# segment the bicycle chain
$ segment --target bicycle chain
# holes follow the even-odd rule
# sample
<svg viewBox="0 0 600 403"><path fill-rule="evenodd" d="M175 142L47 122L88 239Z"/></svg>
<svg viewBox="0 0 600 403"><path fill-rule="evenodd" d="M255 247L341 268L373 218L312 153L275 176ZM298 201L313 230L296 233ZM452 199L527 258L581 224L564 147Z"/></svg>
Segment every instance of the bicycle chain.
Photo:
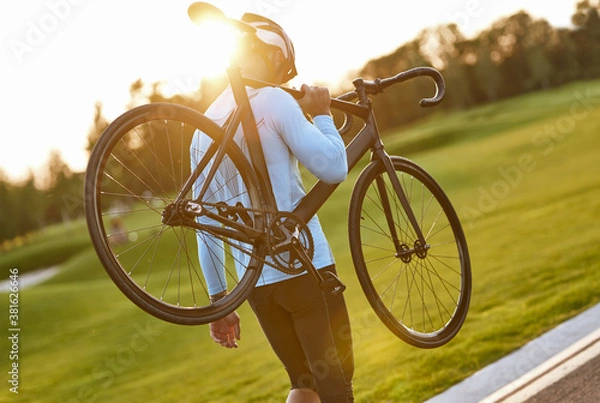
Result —
<svg viewBox="0 0 600 403"><path fill-rule="evenodd" d="M299 274L305 271L302 260L296 251L292 241L293 238L298 239L307 256L312 260L314 256L314 242L309 227L293 213L285 212L279 212L271 221L268 227L267 246L271 256L278 270L291 275Z"/></svg>
<svg viewBox="0 0 600 403"><path fill-rule="evenodd" d="M215 208L218 211L231 215L231 211L237 214L242 210L245 216L250 212L263 214L267 217L272 217L267 227L267 232L266 243L268 252L267 256L272 257L272 262L262 259L264 263L286 274L295 275L304 272L305 270L298 256L293 250L294 248L291 243L291 237L294 236L299 240L307 255L312 259L314 256L314 242L309 227L298 217L294 214L290 212L273 211L261 209L254 209L236 205L224 207L223 203L203 203L203 205ZM241 250L245 253L248 251Z"/></svg>
<svg viewBox="0 0 600 403"><path fill-rule="evenodd" d="M242 205L240 206L237 205L233 206L226 204L228 210L238 211L242 210L246 212L259 213L266 215L270 215L272 216L277 214L281 212L261 209L249 208ZM223 206L224 202L211 203L209 202L202 202L201 205L206 206L212 207L219 211Z"/></svg>

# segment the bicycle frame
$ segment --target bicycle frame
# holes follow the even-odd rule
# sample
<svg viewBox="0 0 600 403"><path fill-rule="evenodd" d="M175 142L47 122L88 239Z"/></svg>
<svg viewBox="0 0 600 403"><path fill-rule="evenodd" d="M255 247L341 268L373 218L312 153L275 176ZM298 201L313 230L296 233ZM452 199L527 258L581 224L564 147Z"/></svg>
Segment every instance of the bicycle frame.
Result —
<svg viewBox="0 0 600 403"><path fill-rule="evenodd" d="M418 237L420 242L424 245L425 241L423 234L408 201L405 193L396 175L389 155L385 152L383 143L380 136L374 113L370 106L370 101L364 93L359 102L359 107L363 109L367 115L364 126L355 136L346 148L348 165L348 171L352 170L363 156L370 150L372 151L371 161L380 160L384 165L397 194ZM340 184L328 184L318 181L302 200L293 212L305 222L314 215L337 188ZM381 201L387 204L383 206L390 229L394 237L394 244L399 252L400 247L391 215L391 211L386 200ZM348 113L356 113L355 104L338 100L334 107ZM364 92L363 81L358 79L355 83L358 93ZM380 192L383 196L386 192Z"/></svg>
<svg viewBox="0 0 600 403"><path fill-rule="evenodd" d="M303 93L245 77L234 59L228 72L231 87L221 101L232 109L227 117L215 112L219 123L189 107L165 103L142 105L123 114L108 126L91 153L85 180L85 209L91 240L102 265L123 294L143 310L168 322L189 325L213 323L237 309L257 286L284 278L279 272L291 276L308 274L325 295L342 293L345 287L334 271L318 270L328 262L321 259L322 232L314 232L315 215L339 186L317 181L301 200L294 200L293 211L278 210L279 190L271 186L268 148L262 149L263 128L257 126L253 110L255 93L246 87L279 87L298 99ZM386 154L370 99L388 86L425 74L435 80L436 96L420 100L422 106L435 105L443 98L443 77L432 68L418 67L385 79L354 80L354 90L331 100L331 108L346 115L345 123L337 130L350 141L344 151L349 169L365 164L352 187L348 209L348 247L360 286L377 316L397 336L416 347L431 348L443 345L455 336L466 318L471 292L471 272L466 240L457 214L446 194L427 171L411 160ZM221 12L206 3L195 3L203 14ZM320 150L316 150L306 157L312 163ZM326 168L327 164L316 164L316 170Z"/></svg>
<svg viewBox="0 0 600 403"><path fill-rule="evenodd" d="M214 157L218 160L224 155L228 142L233 140L234 135L241 124L248 143L250 160L256 172L259 183L268 201L267 205L272 207L276 212L276 205L254 117L246 89L246 84L253 87L276 86L290 93L296 98L300 98L304 95L299 91L256 80L244 78L238 66L232 66L227 71L231 87L237 106L225 125L225 135L220 145L215 144L207 152L203 162ZM330 106L347 114L362 118L365 123L346 148L349 171L354 168L361 158L371 149L371 161L379 160L383 163L390 177L391 182L421 245L425 246L425 240L405 193L396 175L389 156L385 151L367 93L365 81L358 79L354 82L359 100L358 104L334 98ZM327 184L319 180L311 189L292 212L304 222L308 222L317 212L340 184ZM254 240L260 233L234 221L211 215L211 218L240 230L245 234L240 240L247 241L246 236ZM195 169L181 191L176 202L183 202L183 195L187 194L206 165L201 163ZM382 203L398 254L407 253L400 248L390 211L389 202L384 199ZM426 68L414 69L412 74L401 73L395 77L387 85L422 75L431 75L431 71ZM213 165L206 176L210 178L215 174L218 163ZM206 183L201 189L195 204L202 198L207 189ZM231 230L222 229L218 232L227 232L227 236L232 236ZM383 81L375 81L375 85L381 86Z"/></svg>

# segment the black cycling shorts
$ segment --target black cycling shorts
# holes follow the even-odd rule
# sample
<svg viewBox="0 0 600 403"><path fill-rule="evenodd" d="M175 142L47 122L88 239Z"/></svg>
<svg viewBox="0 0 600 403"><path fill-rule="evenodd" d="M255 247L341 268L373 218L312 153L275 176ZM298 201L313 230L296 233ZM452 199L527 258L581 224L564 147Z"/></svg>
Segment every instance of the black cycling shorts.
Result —
<svg viewBox="0 0 600 403"><path fill-rule="evenodd" d="M354 369L350 323L343 295L334 296L327 292L323 293L310 275L306 274L286 281L254 288L248 299L269 342L288 373L292 389L307 388L315 390L323 403L353 402L352 381ZM335 273L335 266L330 266L320 270L329 270Z"/></svg>

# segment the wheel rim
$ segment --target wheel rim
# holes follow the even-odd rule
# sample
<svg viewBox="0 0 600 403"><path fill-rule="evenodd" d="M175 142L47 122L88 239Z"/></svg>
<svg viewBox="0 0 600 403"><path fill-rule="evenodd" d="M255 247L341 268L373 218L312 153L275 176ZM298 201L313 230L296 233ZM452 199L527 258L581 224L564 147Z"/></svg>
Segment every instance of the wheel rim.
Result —
<svg viewBox="0 0 600 403"><path fill-rule="evenodd" d="M372 172L360 204L360 221L358 228L352 229L358 237L360 247L355 261L359 261L362 267L358 277L376 311L392 331L407 341L420 347L433 347L445 343L454 336L464 321L470 292L470 274L466 244L455 214L446 197L432 180L423 173L406 168L399 158L396 162L397 173L425 238L426 244L421 244L404 211L383 168ZM397 238L395 242L382 207L381 189L385 189L388 197ZM376 176L380 176L386 184L382 187L376 186Z"/></svg>
<svg viewBox="0 0 600 403"><path fill-rule="evenodd" d="M173 203L178 192L190 174L190 145L194 132L202 123L180 111L164 116L154 107L149 112L142 118L118 124L110 139L99 145L103 150L93 174L93 220L88 217L99 256L111 277L123 292L138 305L156 316L179 323L216 314L224 308L223 304L210 304L208 287L198 256L198 242L214 242L214 238L200 238L200 232L185 225L167 225L162 222L164 209ZM253 247L221 236L224 247L220 249L221 259L214 258L215 266L223 267L230 294L229 300L239 305L255 281L262 265L260 260L253 256L256 252ZM234 199L220 201L227 203L244 200L251 211L258 201L258 193L240 152L236 147L223 160L229 169L244 165L236 173L240 187ZM237 266L243 265L254 269L238 275ZM262 219L258 213L253 222L262 227ZM189 192L184 198L192 199L193 193ZM206 129L213 138L218 135ZM198 190L197 183L192 189Z"/></svg>

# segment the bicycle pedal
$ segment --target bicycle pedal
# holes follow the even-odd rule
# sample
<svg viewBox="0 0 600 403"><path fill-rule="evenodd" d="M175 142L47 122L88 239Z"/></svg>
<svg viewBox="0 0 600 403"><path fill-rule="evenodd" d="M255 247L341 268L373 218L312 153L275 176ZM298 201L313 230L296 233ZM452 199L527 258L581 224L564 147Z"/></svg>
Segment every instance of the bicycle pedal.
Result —
<svg viewBox="0 0 600 403"><path fill-rule="evenodd" d="M323 273L322 272L323 282L321 283L321 287L323 291L330 291L332 295L339 295L345 291L346 287L336 275L328 271L327 271Z"/></svg>
<svg viewBox="0 0 600 403"><path fill-rule="evenodd" d="M345 291L346 287L344 284L342 284L338 286L331 290L331 294L335 296L340 295Z"/></svg>

